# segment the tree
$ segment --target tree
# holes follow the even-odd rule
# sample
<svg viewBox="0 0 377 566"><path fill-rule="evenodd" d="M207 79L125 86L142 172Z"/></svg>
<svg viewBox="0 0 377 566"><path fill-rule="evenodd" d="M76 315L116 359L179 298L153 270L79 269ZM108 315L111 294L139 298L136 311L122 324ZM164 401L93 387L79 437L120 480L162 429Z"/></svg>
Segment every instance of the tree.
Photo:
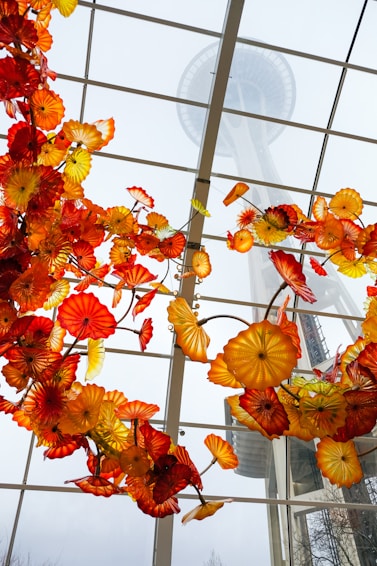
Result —
<svg viewBox="0 0 377 566"><path fill-rule="evenodd" d="M220 557L218 554L216 554L214 549L212 549L210 557L207 561L203 563L203 566L225 566Z"/></svg>
<svg viewBox="0 0 377 566"><path fill-rule="evenodd" d="M299 566L320 566L324 565L341 566L354 566L358 564L365 566L374 566L377 561L377 521L375 512L363 509L358 510L332 507L325 509L311 510L296 517L295 548L295 563ZM327 492L326 501L342 503L347 502L369 503L373 502L377 494L376 487L376 481L365 481L353 486L348 490L339 491L332 487Z"/></svg>

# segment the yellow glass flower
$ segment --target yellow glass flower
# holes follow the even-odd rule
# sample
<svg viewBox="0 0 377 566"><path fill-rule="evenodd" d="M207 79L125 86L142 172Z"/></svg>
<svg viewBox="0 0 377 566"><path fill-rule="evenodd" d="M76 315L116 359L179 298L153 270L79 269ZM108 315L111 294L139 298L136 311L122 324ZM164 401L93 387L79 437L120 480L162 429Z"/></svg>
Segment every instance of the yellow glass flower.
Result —
<svg viewBox="0 0 377 566"><path fill-rule="evenodd" d="M121 206L116 206L108 209L105 221L107 229L110 234L130 234L133 230L134 220L133 216L131 212L127 207Z"/></svg>
<svg viewBox="0 0 377 566"><path fill-rule="evenodd" d="M130 431L117 416L115 412L116 405L111 401L104 400L101 404L97 424L91 429L91 436L95 442L101 446L107 455L112 455L113 450L121 451L125 446L129 438Z"/></svg>
<svg viewBox="0 0 377 566"><path fill-rule="evenodd" d="M310 430L313 435L321 438L328 435L331 436L335 434L338 428L344 425L347 415L346 407L347 403L343 395L338 392L334 392L328 395L318 394L313 396L305 396L300 401L300 406L301 416L300 421L301 425Z"/></svg>
<svg viewBox="0 0 377 566"><path fill-rule="evenodd" d="M25 212L28 204L31 197L38 192L40 183L40 177L34 168L25 168L21 167L13 170L10 174L4 185L5 202L7 205L17 209L21 213Z"/></svg>
<svg viewBox="0 0 377 566"><path fill-rule="evenodd" d="M352 278L356 278L363 277L367 272L367 270L364 263L358 259L351 261L344 260L339 266L338 269L339 272Z"/></svg>
<svg viewBox="0 0 377 566"><path fill-rule="evenodd" d="M332 198L329 203L329 207L333 214L340 218L347 218L354 220L358 218L362 212L363 207L363 203L360 194L355 190L351 188L343 188L335 194Z"/></svg>
<svg viewBox="0 0 377 566"><path fill-rule="evenodd" d="M71 15L75 9L78 3L78 0L52 0L52 3L64 17L67 17Z"/></svg>
<svg viewBox="0 0 377 566"><path fill-rule="evenodd" d="M242 331L224 347L224 360L229 370L244 387L263 390L267 387L274 387L290 377L297 360L297 350L289 336L283 333L279 326L265 320L261 322L251 324L247 330Z"/></svg>
<svg viewBox="0 0 377 566"><path fill-rule="evenodd" d="M105 357L105 352L104 341L102 338L95 340L88 337L87 356L87 370L85 376L85 381L90 381L94 379L98 375L99 375L102 369Z"/></svg>
<svg viewBox="0 0 377 566"><path fill-rule="evenodd" d="M66 165L64 169L64 174L72 181L77 184L81 183L87 176L91 168L91 154L85 148L78 147L71 153L67 155L66 160Z"/></svg>
<svg viewBox="0 0 377 566"><path fill-rule="evenodd" d="M43 308L46 310L59 306L68 295L70 291L70 284L68 280L64 279L58 279L51 284L49 294L44 304L43 303Z"/></svg>
<svg viewBox="0 0 377 566"><path fill-rule="evenodd" d="M202 326L198 324L198 320L185 299L181 297L177 297L176 299L170 302L167 309L169 314L168 319L174 326L177 337L177 344L181 347L184 354L188 356L191 360L196 361L207 362L207 348L211 340Z"/></svg>
<svg viewBox="0 0 377 566"><path fill-rule="evenodd" d="M210 217L211 215L207 209L204 206L198 199L191 199L191 204L193 209L200 213L202 215L206 217Z"/></svg>
<svg viewBox="0 0 377 566"><path fill-rule="evenodd" d="M332 484L336 484L339 487L345 487L350 488L354 483L358 483L363 478L363 473L355 447L354 442L350 440L346 442L337 442L329 437L324 437L317 446L317 450L316 454L317 464L321 471L323 476L327 478Z"/></svg>
<svg viewBox="0 0 377 566"><path fill-rule="evenodd" d="M253 225L254 233L259 242L265 245L275 244L282 241L287 238L287 232L275 226L265 218L261 217L260 219L256 221Z"/></svg>

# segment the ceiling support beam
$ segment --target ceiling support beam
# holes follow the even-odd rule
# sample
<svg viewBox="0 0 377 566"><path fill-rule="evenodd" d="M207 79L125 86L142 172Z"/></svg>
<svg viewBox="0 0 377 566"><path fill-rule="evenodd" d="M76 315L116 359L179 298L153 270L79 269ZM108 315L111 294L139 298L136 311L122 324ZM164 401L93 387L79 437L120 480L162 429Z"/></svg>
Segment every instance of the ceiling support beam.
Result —
<svg viewBox="0 0 377 566"><path fill-rule="evenodd" d="M208 197L211 173L223 106L241 17L243 8L244 0L229 0L221 39L219 49L204 127L198 162L198 171L193 192L193 198L198 199L206 208ZM185 363L185 357L180 348L174 345L169 375L165 415L166 430L173 440L177 443L178 435ZM153 566L170 566L172 557L173 525L173 516L156 520L154 547ZM198 213L191 221L188 228L187 240L190 244L187 249L184 260L185 265L190 265L193 252L200 247L203 231L204 217ZM195 278L182 279L179 294L191 305L193 301L195 292Z"/></svg>

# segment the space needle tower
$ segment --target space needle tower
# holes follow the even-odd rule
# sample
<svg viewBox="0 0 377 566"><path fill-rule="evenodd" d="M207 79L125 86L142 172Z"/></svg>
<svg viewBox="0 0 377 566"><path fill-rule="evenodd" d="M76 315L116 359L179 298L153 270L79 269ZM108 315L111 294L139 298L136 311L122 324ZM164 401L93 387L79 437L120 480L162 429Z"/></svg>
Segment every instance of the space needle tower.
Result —
<svg viewBox="0 0 377 566"><path fill-rule="evenodd" d="M295 83L292 71L286 60L279 54L269 50L245 44L236 44L224 104L225 108L237 110L246 113L286 120L290 120L295 104ZM222 123L217 140L216 153L221 156L234 158L240 177L249 177L252 170L255 178L269 178L273 182L280 182L268 147L279 135L284 128L281 123L247 118L240 115L224 113L222 119ZM217 51L217 44L213 44L201 51L189 64L183 74L178 89L178 96L206 103L215 66ZM184 130L193 142L200 145L202 116L200 109L192 106L178 105L178 115ZM266 205L272 205L268 198L266 194Z"/></svg>
<svg viewBox="0 0 377 566"><path fill-rule="evenodd" d="M250 171L255 179L265 180L267 184L262 187L251 186L250 199L261 210L284 203L289 204L293 202L288 191L276 188L281 182L270 152L270 146L286 127L282 122L291 119L296 99L295 79L287 60L278 52L244 43L238 43L235 49L224 103L224 107L237 113L223 112L216 147L217 155L234 159L240 178L250 178ZM216 62L217 44L212 44L200 52L188 65L184 71L178 87L178 97L206 103ZM337 313L357 313L358 309L349 293L330 264L328 270L327 284L317 276L308 275L308 283L317 297L316 310L322 310L335 307ZM267 304L281 282L268 257L267 249L254 248L250 256L254 266L258 265L259 276L250 276L251 297ZM309 368L318 365L328 357L328 351L317 318L310 315L299 315L308 352ZM184 131L195 144L200 145L202 131L202 111L199 107L177 104L177 112ZM356 339L360 332L359 327L349 320L342 321L352 340ZM274 187L268 185L270 181Z"/></svg>

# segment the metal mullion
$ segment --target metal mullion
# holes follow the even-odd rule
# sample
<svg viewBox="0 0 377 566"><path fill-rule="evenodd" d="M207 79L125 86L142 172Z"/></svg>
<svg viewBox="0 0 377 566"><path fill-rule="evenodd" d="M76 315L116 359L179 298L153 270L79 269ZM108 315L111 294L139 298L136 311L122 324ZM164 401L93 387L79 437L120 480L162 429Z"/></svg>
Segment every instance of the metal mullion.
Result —
<svg viewBox="0 0 377 566"><path fill-rule="evenodd" d="M199 154L198 173L193 192L193 197L201 201L205 208L207 202L210 178L226 89L244 2L243 0L229 0L225 17L223 35L220 43L216 65L216 71L210 95L210 103L205 122L203 136ZM176 442L178 436L181 400L182 396L185 361L185 357L180 348L173 346L173 357L170 368L165 415L166 427L167 432L172 436L173 442ZM173 516L168 516L162 521L157 518L155 530L153 566L166 566L171 563L172 555L173 525ZM193 251L200 248L204 222L202 215L196 215L190 222L187 236L188 244L184 259L184 264L190 264ZM181 279L180 295L187 300L188 304L192 303L195 287L195 279Z"/></svg>
<svg viewBox="0 0 377 566"><path fill-rule="evenodd" d="M3 566L10 566L12 562L12 557L15 539L17 532L19 521L20 516L24 498L25 491L27 490L27 480L30 467L33 450L33 446L35 438L34 432L33 434L32 432L25 468L22 484L18 484L17 490L18 488L20 490L19 497L15 517L8 547L8 549L4 564ZM0 484L0 490L4 487Z"/></svg>
<svg viewBox="0 0 377 566"><path fill-rule="evenodd" d="M208 35L212 37L221 38L221 32L198 27L171 20L168 20L145 14L124 10L117 8L89 2L83 0L79 0L78 5L83 7L90 8L100 11L114 14L126 17L140 20L155 24L161 25L173 28L200 34Z"/></svg>
<svg viewBox="0 0 377 566"><path fill-rule="evenodd" d="M222 112L226 114L282 125L304 130L329 136L334 136L366 143L377 144L377 139L370 137L331 129L329 126L325 127L316 126L302 122L298 122L255 113L252 113L226 107L222 107ZM170 102L202 108L207 108L207 104L177 97L149 91L141 90L114 84L61 74L59 78L69 81L82 83L86 85L124 92L138 96L142 96ZM200 178L206 178L201 176L199 174Z"/></svg>

